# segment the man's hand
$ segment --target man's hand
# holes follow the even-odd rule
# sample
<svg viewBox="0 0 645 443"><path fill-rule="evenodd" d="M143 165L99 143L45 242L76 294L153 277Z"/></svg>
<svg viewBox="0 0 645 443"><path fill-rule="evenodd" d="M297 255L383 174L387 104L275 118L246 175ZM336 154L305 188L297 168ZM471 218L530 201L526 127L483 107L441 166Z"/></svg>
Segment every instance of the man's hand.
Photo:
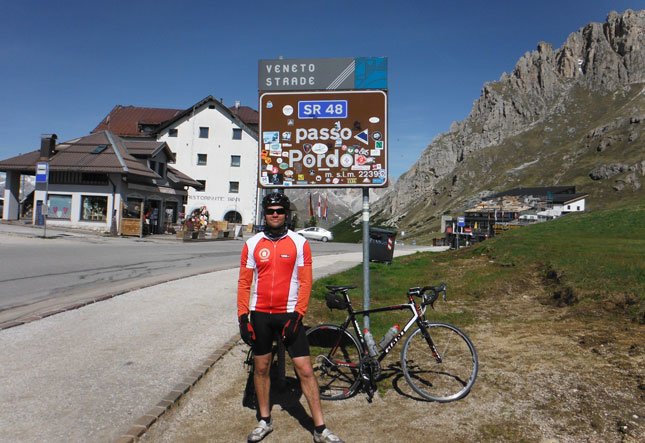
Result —
<svg viewBox="0 0 645 443"><path fill-rule="evenodd" d="M303 315L297 312L290 313L290 317L285 324L282 331L282 340L285 346L289 346L293 340L297 337L301 327L303 327L302 323Z"/></svg>
<svg viewBox="0 0 645 443"><path fill-rule="evenodd" d="M239 317L239 324L240 334L242 339L247 345L252 346L256 338L255 332L252 325L249 321L248 314L244 314Z"/></svg>

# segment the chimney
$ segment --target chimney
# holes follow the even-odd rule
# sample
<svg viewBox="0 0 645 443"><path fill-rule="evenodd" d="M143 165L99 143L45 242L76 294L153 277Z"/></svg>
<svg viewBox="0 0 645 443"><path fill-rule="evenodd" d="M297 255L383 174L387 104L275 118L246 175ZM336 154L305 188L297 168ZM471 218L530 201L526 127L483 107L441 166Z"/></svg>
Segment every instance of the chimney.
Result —
<svg viewBox="0 0 645 443"><path fill-rule="evenodd" d="M239 109L241 104L239 100L236 100L235 103L235 109Z"/></svg>
<svg viewBox="0 0 645 443"><path fill-rule="evenodd" d="M43 160L51 158L55 151L57 136L56 134L42 134L41 139L40 156Z"/></svg>

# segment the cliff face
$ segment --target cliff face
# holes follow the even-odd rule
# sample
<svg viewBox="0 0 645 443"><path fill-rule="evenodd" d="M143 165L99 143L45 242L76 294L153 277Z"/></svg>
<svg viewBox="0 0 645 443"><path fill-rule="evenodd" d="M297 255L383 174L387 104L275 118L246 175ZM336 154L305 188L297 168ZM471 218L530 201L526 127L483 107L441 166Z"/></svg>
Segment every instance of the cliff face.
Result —
<svg viewBox="0 0 645 443"><path fill-rule="evenodd" d="M639 137L643 109L642 88L645 83L645 11L627 11L621 14L611 12L604 23L592 23L570 35L562 47L556 51L548 43L540 42L536 49L520 58L511 74L504 73L499 81L485 84L468 117L464 120L453 124L448 132L440 135L426 148L419 159L374 206L381 223L409 228L420 219L417 211L426 211L426 221L447 210L454 210L494 188L517 184L517 180L506 180L499 177L511 170L533 170L532 174L519 177L521 185L555 184L553 180L570 178L570 174L547 170L542 178L535 172L549 152L567 146L568 152L579 160L586 156L579 152L582 147L593 152L594 137L590 133L598 131L616 118L623 119L632 138L619 134L620 142L631 143L628 150L636 147L643 158L643 137ZM599 158L595 167L599 167L605 159ZM598 112L597 106L607 107L603 112ZM614 115L618 108L623 114ZM533 183L522 183L522 178Z"/></svg>

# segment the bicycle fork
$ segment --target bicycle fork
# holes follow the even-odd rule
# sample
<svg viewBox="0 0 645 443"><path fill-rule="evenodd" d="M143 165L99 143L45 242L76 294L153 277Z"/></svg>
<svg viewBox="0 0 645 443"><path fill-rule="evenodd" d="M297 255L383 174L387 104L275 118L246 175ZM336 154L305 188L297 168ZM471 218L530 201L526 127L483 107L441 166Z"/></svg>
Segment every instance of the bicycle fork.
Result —
<svg viewBox="0 0 645 443"><path fill-rule="evenodd" d="M433 355L437 363L442 363L442 358L433 341L428 331L428 329L424 324L420 324L419 326L421 330L422 334L429 346Z"/></svg>

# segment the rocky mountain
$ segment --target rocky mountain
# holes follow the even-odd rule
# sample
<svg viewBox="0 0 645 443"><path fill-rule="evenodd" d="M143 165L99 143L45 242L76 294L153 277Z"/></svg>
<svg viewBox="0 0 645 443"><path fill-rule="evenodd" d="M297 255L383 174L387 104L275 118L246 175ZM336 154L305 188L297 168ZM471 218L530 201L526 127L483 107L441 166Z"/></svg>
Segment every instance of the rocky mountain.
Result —
<svg viewBox="0 0 645 443"><path fill-rule="evenodd" d="M519 59L512 73L504 73L498 81L485 84L468 117L434 139L416 162L374 206L376 223L394 226L421 237L438 224L441 214L460 211L490 193L521 186L576 185L579 192L590 193L588 204L592 209L627 200L636 201L644 196L641 183L645 172L645 34L645 10L637 11L628 10L623 13L610 12L605 23L592 23L571 34L561 48L554 50L550 44L543 42Z"/></svg>
<svg viewBox="0 0 645 443"><path fill-rule="evenodd" d="M320 195L321 209L327 201L328 215L326 220L322 219L317 221L317 225L326 228L330 227L360 211L362 207L362 189L313 189L309 190L301 189L286 189L285 192L292 202L295 207L299 222L298 227L303 227L305 222L309 220L309 194L313 203L314 212L316 212L319 198ZM386 189L375 188L371 188L369 196L370 204L375 202L386 193Z"/></svg>

